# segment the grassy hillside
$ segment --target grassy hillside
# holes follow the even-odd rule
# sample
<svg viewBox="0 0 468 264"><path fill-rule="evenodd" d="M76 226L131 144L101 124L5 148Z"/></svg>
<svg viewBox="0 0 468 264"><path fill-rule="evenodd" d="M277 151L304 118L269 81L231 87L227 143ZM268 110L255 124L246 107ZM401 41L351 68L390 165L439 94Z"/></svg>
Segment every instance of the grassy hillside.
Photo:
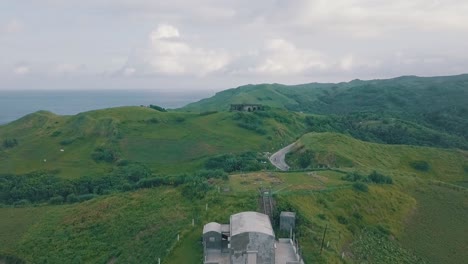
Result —
<svg viewBox="0 0 468 264"><path fill-rule="evenodd" d="M279 110L262 113L237 113L217 112L201 114L190 113L162 112L142 107L123 107L87 112L72 116L57 116L48 112L37 112L4 126L0 126L0 140L15 139L18 145L0 148L0 173L22 174L38 170L56 171L61 177L74 178L89 175L101 175L110 171L118 160L128 160L142 163L148 166L156 173L183 172L202 168L203 159L216 154L254 151L261 152L274 150L293 140L303 132L305 128L302 115Z"/></svg>
<svg viewBox="0 0 468 264"><path fill-rule="evenodd" d="M439 77L425 77L407 76L385 80L373 80L367 81L355 80L347 83L327 84L321 84L315 83L289 86L277 84L248 85L220 92L214 96L188 105L180 110L195 112L215 110L227 110L230 103L260 103L268 106L309 113L327 115L336 115L356 123L380 121L387 119L395 118L417 124L425 130L430 129L425 139L411 142L400 140L395 144L432 145L446 147L455 147L468 149L468 109L466 103L468 99L468 74L455 76ZM378 133L388 133L386 125L379 125L373 136L385 143L394 144L391 140L387 140L388 135L379 136ZM395 131L405 129L411 129L415 126L400 125L393 132L403 133L406 131ZM371 138L359 137L362 139L375 141ZM340 130L341 134L347 130Z"/></svg>
<svg viewBox="0 0 468 264"><path fill-rule="evenodd" d="M466 169L468 165L468 152L459 150L448 150L435 148L400 145L391 145L379 144L361 141L341 134L333 133L308 133L301 137L294 149L287 157L288 162L297 168L306 167L312 168L321 167L331 167L349 170L355 170L364 171L368 173L374 170L391 175L412 175L427 179L439 180L457 184L468 181L468 173ZM417 164L424 164L422 167Z"/></svg>

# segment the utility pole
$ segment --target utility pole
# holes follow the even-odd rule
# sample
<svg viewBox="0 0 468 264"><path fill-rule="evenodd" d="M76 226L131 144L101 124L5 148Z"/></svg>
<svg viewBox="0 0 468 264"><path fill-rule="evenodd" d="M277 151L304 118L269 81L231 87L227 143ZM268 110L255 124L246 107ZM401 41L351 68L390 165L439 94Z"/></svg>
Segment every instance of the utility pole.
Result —
<svg viewBox="0 0 468 264"><path fill-rule="evenodd" d="M324 242L325 237L328 226L328 224L327 224L323 234L321 245L320 254L322 253Z"/></svg>

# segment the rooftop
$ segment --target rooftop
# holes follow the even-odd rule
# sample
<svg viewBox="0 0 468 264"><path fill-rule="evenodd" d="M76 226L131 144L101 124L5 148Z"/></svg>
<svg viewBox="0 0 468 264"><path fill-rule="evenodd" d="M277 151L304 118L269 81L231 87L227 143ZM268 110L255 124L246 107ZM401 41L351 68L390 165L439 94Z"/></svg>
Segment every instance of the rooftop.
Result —
<svg viewBox="0 0 468 264"><path fill-rule="evenodd" d="M274 236L274 232L272 227L270 221L269 217L267 215L256 212L242 212L237 214L231 215L230 221L231 227L231 236L235 236L235 235L247 232L263 233L269 235Z"/></svg>
<svg viewBox="0 0 468 264"><path fill-rule="evenodd" d="M203 230L203 234L207 233L208 232L214 231L215 232L221 233L221 224L215 222L211 222L207 224L205 224Z"/></svg>

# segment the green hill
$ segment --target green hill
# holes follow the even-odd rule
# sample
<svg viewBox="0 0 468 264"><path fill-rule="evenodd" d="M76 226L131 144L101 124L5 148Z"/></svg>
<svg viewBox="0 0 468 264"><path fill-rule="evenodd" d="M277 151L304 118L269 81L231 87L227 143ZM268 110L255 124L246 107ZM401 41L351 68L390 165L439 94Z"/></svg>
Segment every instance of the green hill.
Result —
<svg viewBox="0 0 468 264"><path fill-rule="evenodd" d="M355 80L347 83L327 84L321 84L315 83L289 86L277 84L248 85L220 92L214 96L188 105L180 110L195 112L218 110L219 111L228 110L229 104L242 103L256 103L301 112L342 117L349 122L356 124L366 123L391 119L396 119L417 124L423 128L432 130L429 137L422 145L427 145L431 141L435 146L448 147L455 147L468 149L468 106L468 74L443 77L425 77L407 76L385 80L373 80L367 81ZM379 126L380 131L374 133L392 133L386 130L386 126ZM395 144L390 140L383 140L384 143ZM407 144L410 142L398 141L397 144ZM359 138L367 140L364 136Z"/></svg>
<svg viewBox="0 0 468 264"><path fill-rule="evenodd" d="M275 150L282 145L293 140L303 132L305 128L302 115L277 110L266 113L240 113L216 112L205 114L170 112L160 112L149 108L139 107L123 107L87 112L72 116L59 116L46 112L38 112L27 116L0 128L0 140L16 139L16 146L0 148L0 173L22 174L38 170L56 171L61 177L74 178L81 176L102 174L108 171L120 160L126 160L143 163L156 173L185 172L202 168L203 159L216 154L229 153L240 153L250 151L263 152ZM101 153L110 154L110 160L97 160L92 157Z"/></svg>
<svg viewBox="0 0 468 264"><path fill-rule="evenodd" d="M0 127L0 263L153 263L160 257L163 263L200 263L203 255L199 240L203 224L213 221L227 222L230 214L248 210L260 210L259 187L272 188L278 209L272 220L275 225L280 209L298 212L297 234L306 263L463 263L468 257L465 249L468 242L463 232L468 214L468 153L466 104L468 75L446 77L421 78L411 76L392 79L331 84L309 84L290 86L277 84L249 85L225 91L179 110L166 112L146 107L122 107L92 111L70 116L59 116L49 112L39 111ZM268 154L296 141L296 146L286 159L295 171L280 174L267 162ZM265 112L227 112L230 103L259 103L269 106Z"/></svg>

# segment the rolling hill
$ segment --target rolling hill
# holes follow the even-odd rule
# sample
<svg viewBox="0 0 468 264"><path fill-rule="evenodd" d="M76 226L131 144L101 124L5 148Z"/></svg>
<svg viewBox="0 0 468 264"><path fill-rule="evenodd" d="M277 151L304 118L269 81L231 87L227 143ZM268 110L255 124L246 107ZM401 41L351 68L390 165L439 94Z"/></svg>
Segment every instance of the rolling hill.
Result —
<svg viewBox="0 0 468 264"><path fill-rule="evenodd" d="M204 224L212 221L227 222L230 215L239 211L261 210L258 188L272 188L277 209L273 219L275 225L280 210L294 210L298 216L296 231L306 263L463 263L467 258L465 228L468 215L468 153L466 104L467 100L468 75L457 76L424 78L409 76L386 80L362 81L334 84L309 84L289 86L277 84L249 85L221 92L212 97L170 112L144 107L121 107L86 112L71 116L59 116L46 111L33 113L0 128L0 263L155 263L159 257L165 263L200 263L203 257L200 234ZM298 143L286 159L295 171L277 172L266 162L268 154L294 142ZM266 111L250 112L227 112L230 103L259 103L268 106Z"/></svg>

